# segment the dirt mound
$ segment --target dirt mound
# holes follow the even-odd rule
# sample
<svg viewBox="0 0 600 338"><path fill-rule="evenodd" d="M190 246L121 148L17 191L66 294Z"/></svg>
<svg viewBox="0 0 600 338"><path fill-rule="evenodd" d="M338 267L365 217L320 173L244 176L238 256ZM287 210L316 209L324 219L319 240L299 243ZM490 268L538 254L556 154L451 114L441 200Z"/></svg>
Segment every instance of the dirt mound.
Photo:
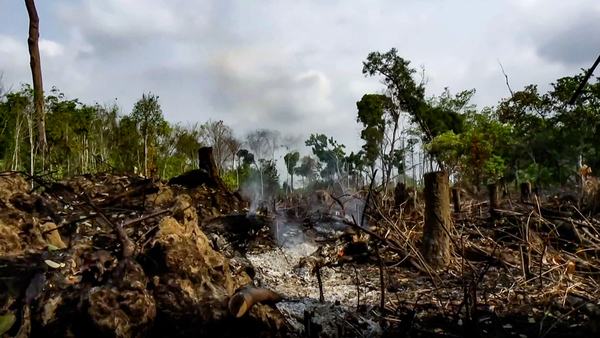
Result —
<svg viewBox="0 0 600 338"><path fill-rule="evenodd" d="M208 336L253 337L263 333L285 334L286 325L282 315L271 307L259 304L253 307L248 315L238 319L229 313L227 305L232 293L252 281L245 269L231 269L229 259L213 249L213 243L200 228L199 222L240 210L244 202L227 190L214 188L219 184L203 184L190 188L136 177L105 174L79 176L59 182L36 181L40 193L29 193L30 184L17 174L0 176L0 287L5 290L0 297L0 317L17 318L6 334L25 336L162 337Z"/></svg>

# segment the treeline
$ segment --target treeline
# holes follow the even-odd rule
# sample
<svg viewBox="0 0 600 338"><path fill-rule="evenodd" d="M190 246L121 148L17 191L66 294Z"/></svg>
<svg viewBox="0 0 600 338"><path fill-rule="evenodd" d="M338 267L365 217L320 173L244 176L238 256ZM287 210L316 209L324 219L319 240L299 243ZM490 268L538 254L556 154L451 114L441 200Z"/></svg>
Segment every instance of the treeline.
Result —
<svg viewBox="0 0 600 338"><path fill-rule="evenodd" d="M135 104L131 112L124 114L116 104L103 105L82 103L77 99L69 99L55 87L45 97L46 125L46 136L50 152L45 158L40 158L36 149L36 118L33 101L33 89L28 85L23 85L19 91L0 92L0 170L10 170L40 173L43 168L55 178L98 172L110 172L120 174L135 174L166 179L198 167L198 149L203 146L211 146L216 164L222 177L229 186L234 189L246 187L256 193L265 194L280 193L282 188L289 192L294 187L294 177L301 177L303 185L317 184L324 179L328 180L345 178L350 182L348 172L356 167L349 165L341 146L324 135L313 135L305 143L313 146L315 154L301 157L296 149L300 141L298 137L282 136L278 131L266 129L255 130L242 137L235 135L233 129L222 121L209 121L203 124L195 123L186 125L169 123L164 119L159 97L151 93L143 94ZM285 181L281 185L282 175L277 170L275 152L283 147L288 151L284 158L287 170ZM351 181L356 184L357 178Z"/></svg>
<svg viewBox="0 0 600 338"><path fill-rule="evenodd" d="M394 147L400 115L405 113L409 116L411 124L409 133L416 136L426 152L429 170L442 169L452 174L455 182L476 189L490 183L531 182L539 187L552 187L578 184L580 179L579 171L583 164L597 170L600 166L600 78L590 79L572 105L570 101L585 77L585 71L577 75L558 79L547 93L540 93L535 85L530 85L520 91L512 92L509 98L502 99L496 107L487 107L480 110L470 102L476 89L466 90L454 95L447 89L439 96L425 97L424 69L419 82L415 80L416 69L410 67L410 62L398 56L395 48L386 53L371 52L363 64L363 73L367 76L379 76L386 87L383 95L365 95L358 104L359 119L365 127L361 137L366 141L363 150L370 163L374 163L376 159L383 159L381 167L385 171L384 182L388 179L390 170L394 167L402 168L402 151Z"/></svg>
<svg viewBox="0 0 600 338"><path fill-rule="evenodd" d="M197 149L202 146L212 146L217 166L226 183L235 189L244 187L260 194L271 194L300 188L338 187L342 189L359 189L378 170L378 184L401 181L415 182L417 161L422 170L446 169L457 183L476 188L498 181L518 183L528 181L541 186L558 186L577 183L579 167L585 164L596 170L600 165L600 78L588 82L574 104L568 103L583 79L583 74L558 79L547 93L540 93L535 84L513 93L496 106L479 109L471 102L475 88L452 95L448 88L438 96L425 97L425 72L410 67L410 63L392 49L387 53L372 52L363 63L363 75L380 77L386 89L380 94L365 94L356 104L356 121L362 125L361 138L364 144L359 152L347 153L344 145L323 134L313 134L303 143L311 148L312 154L301 155L297 150L300 141L297 137L285 136L274 130L262 129L240 136L220 120L184 125L165 122L158 96L151 93L143 94L129 113L123 113L116 104L87 104L67 97L54 87L45 97L47 142L50 150L45 158L39 158L35 150L37 121L34 111L32 89L26 84L18 91L0 92L0 169L40 173L43 168L56 177L98 172L133 173L166 179L197 167ZM277 172L275 152L285 148L284 161L287 172ZM423 154L424 160L414 160L415 152Z"/></svg>

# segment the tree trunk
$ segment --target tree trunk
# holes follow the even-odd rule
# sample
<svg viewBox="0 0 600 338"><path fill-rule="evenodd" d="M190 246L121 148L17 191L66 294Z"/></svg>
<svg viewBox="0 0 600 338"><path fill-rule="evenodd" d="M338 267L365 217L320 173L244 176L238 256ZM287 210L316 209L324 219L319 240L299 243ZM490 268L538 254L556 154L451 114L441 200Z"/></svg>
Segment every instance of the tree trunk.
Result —
<svg viewBox="0 0 600 338"><path fill-rule="evenodd" d="M521 199L524 203L525 202L529 201L530 197L531 197L532 191L531 183L529 182L524 182L520 184L521 195Z"/></svg>
<svg viewBox="0 0 600 338"><path fill-rule="evenodd" d="M458 188L453 188L452 191L453 201L454 205L454 209L455 213L459 214L461 212L460 199L460 190L459 192Z"/></svg>
<svg viewBox="0 0 600 338"><path fill-rule="evenodd" d="M37 128L37 151L42 157L44 165L46 163L45 159L48 151L47 146L45 126L45 110L41 64L38 42L39 38L39 17L33 0L25 0L25 3L29 17L30 22L29 29L28 45L30 58L30 65L33 79L34 99L34 104L38 119Z"/></svg>
<svg viewBox="0 0 600 338"><path fill-rule="evenodd" d="M496 209L498 208L498 199L497 184L493 183L492 184L488 184L488 190L490 203L489 205L489 209L490 217L495 218L497 217L497 213Z"/></svg>
<svg viewBox="0 0 600 338"><path fill-rule="evenodd" d="M198 151L198 156L199 160L198 164L200 169L206 171L210 179L214 179L214 178L219 176L217 167L213 155L213 147L201 147Z"/></svg>
<svg viewBox="0 0 600 338"><path fill-rule="evenodd" d="M399 210L401 205L405 202L406 202L408 197L407 195L406 186L404 183L400 182L396 184L396 186L394 190L394 194L395 200L394 199L395 205L395 209Z"/></svg>
<svg viewBox="0 0 600 338"><path fill-rule="evenodd" d="M147 158L148 160L147 142L147 135L145 132L144 137L143 145L144 147L144 177L148 177L148 163Z"/></svg>
<svg viewBox="0 0 600 338"><path fill-rule="evenodd" d="M434 269L439 269L443 268L449 263L450 257L450 239L449 235L452 225L450 219L449 184L449 178L447 173L439 171L437 172L431 172L424 175L425 187L425 223L421 251L427 263Z"/></svg>
<svg viewBox="0 0 600 338"><path fill-rule="evenodd" d="M28 118L29 139L30 145L30 175L34 175L35 168L34 165L34 153L35 145L34 140L33 121L34 117L30 114ZM33 186L33 180L31 183L32 183Z"/></svg>

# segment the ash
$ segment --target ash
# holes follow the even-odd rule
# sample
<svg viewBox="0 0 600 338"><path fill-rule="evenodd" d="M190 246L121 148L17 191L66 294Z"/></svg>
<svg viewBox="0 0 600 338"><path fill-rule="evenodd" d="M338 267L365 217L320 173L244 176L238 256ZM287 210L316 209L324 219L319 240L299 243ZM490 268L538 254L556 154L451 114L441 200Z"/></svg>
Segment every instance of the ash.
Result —
<svg viewBox="0 0 600 338"><path fill-rule="evenodd" d="M340 325L347 325L346 330L355 331L358 335L371 337L382 335L382 330L376 322L374 313L368 313L363 316L358 315L356 310L359 301L361 306L374 307L380 299L378 272L377 267L350 263L340 266L328 266L320 269L325 303L319 303L320 292L317 278L312 269L316 258L312 255L322 246L331 248L332 244L319 245L297 225L278 220L274 230L279 247L267 250L256 249L247 253L247 257L254 267L256 272L255 282L259 285L281 293L287 300L277 304L277 308L284 315L291 326L299 332L305 332L304 315L307 311L311 314L312 322L321 327L323 333L341 331ZM340 229L324 224L319 224L319 233L328 232L333 237ZM351 324L345 320L350 314L354 317ZM356 299L359 292L360 300Z"/></svg>

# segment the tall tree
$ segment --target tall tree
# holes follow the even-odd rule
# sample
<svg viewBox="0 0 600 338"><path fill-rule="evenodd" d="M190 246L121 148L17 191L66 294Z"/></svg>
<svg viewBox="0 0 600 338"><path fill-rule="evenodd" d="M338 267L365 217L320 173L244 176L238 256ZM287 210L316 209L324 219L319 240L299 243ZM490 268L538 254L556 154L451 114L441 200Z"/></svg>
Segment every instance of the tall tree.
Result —
<svg viewBox="0 0 600 338"><path fill-rule="evenodd" d="M166 124L164 119L159 101L159 97L149 92L148 95L143 94L141 99L135 103L131 116L132 120L136 123L142 136L144 153L144 175L149 177L149 148L153 145L157 135L161 128L164 128Z"/></svg>
<svg viewBox="0 0 600 338"><path fill-rule="evenodd" d="M417 70L410 67L410 62L397 55L397 50L393 48L386 53L374 52L370 53L364 62L362 71L365 76L373 76L378 75L383 77L382 82L386 87L386 96L391 99L393 106L390 117L385 123L392 124L392 132L389 138L389 144L388 159L392 160L396 151L398 124L403 111L411 117L411 121L417 125L424 143L430 142L436 136L448 130L453 130L460 132L462 121L461 116L456 112L444 106L433 106L425 100L425 88L424 75L418 84L413 77ZM388 171L392 170L390 165Z"/></svg>
<svg viewBox="0 0 600 338"><path fill-rule="evenodd" d="M344 150L345 146L339 143L331 137L329 138L323 134L311 134L308 140L305 142L306 146L310 146L314 155L319 159L321 165L324 165L321 171L322 178L327 178L333 181L333 179L337 173L338 178L341 177L341 172L342 162L345 155Z"/></svg>
<svg viewBox="0 0 600 338"><path fill-rule="evenodd" d="M373 173L376 165L377 159L382 158L385 152L384 145L384 135L386 131L385 111L389 110L392 106L391 101L387 96L378 94L365 94L360 101L356 103L358 110L357 122L363 123L363 129L361 132L361 137L365 142L362 148L364 152L365 158ZM382 170L387 173L385 166Z"/></svg>
<svg viewBox="0 0 600 338"><path fill-rule="evenodd" d="M298 174L299 175L303 177L303 184L306 177L311 183L315 178L315 174L317 167L317 163L315 159L310 156L306 156L302 157L300 166L296 170Z"/></svg>
<svg viewBox="0 0 600 338"><path fill-rule="evenodd" d="M293 194L294 188L293 180L296 169L296 166L300 158L300 154L296 151L297 152L293 152L287 153L284 157L284 159L286 166L287 171L291 178L291 191Z"/></svg>
<svg viewBox="0 0 600 338"><path fill-rule="evenodd" d="M275 150L279 147L280 133L276 131L267 129L259 129L247 134L246 141L247 145L256 157L255 164L260 173L261 189L261 194L264 194L264 185L263 168L268 168L260 163L264 162L269 156L274 162L274 156Z"/></svg>
<svg viewBox="0 0 600 338"><path fill-rule="evenodd" d="M25 0L25 3L30 21L29 28L28 46L30 58L30 65L33 79L34 95L34 102L35 110L37 113L37 149L39 153L44 159L47 153L47 148L45 122L45 112L42 75L41 65L41 61L38 43L39 37L39 17L35 5L34 0Z"/></svg>
<svg viewBox="0 0 600 338"><path fill-rule="evenodd" d="M232 165L236 154L240 147L241 143L234 137L233 130L230 126L225 125L223 121L213 121L209 120L203 127L204 131L203 135L205 143L213 148L213 154L216 166L221 174L230 165Z"/></svg>

